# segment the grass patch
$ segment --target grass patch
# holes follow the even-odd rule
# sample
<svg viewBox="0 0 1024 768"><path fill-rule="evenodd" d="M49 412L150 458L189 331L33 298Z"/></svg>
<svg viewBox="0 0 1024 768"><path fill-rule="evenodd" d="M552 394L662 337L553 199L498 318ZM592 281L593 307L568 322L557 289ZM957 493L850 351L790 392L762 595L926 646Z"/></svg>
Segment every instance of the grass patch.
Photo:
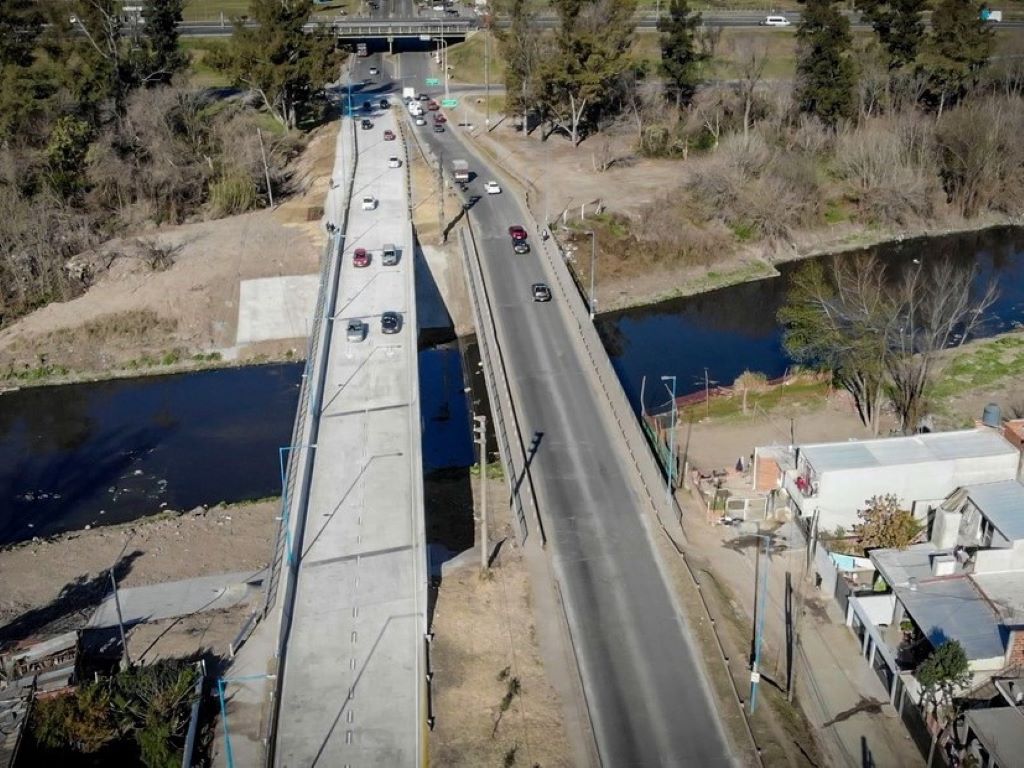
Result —
<svg viewBox="0 0 1024 768"><path fill-rule="evenodd" d="M503 83L505 66L499 54L497 45L490 33L480 32L469 37L465 42L450 46L448 50L448 64L452 69L450 77L454 81L466 83L483 84L485 80L485 41L487 41L490 53L489 77L491 83Z"/></svg>
<svg viewBox="0 0 1024 768"><path fill-rule="evenodd" d="M250 6L249 0L188 0L184 7L182 16L184 21L219 21L222 14L227 24L234 18L248 15Z"/></svg>
<svg viewBox="0 0 1024 768"><path fill-rule="evenodd" d="M493 480L503 480L505 477L503 465L498 461L494 461L487 464L487 478ZM470 476L477 479L480 475L480 469L479 464L473 464L470 468Z"/></svg>
<svg viewBox="0 0 1024 768"><path fill-rule="evenodd" d="M933 390L933 396L937 398L947 398L956 396L972 390L993 385L1005 379L1024 375L1024 334L1014 333L985 342L979 343L968 350L957 354L940 372Z"/></svg>
<svg viewBox="0 0 1024 768"><path fill-rule="evenodd" d="M214 68L207 63L207 58L215 51L223 50L227 45L226 41L201 38L181 38L178 45L185 51L189 60L189 66L190 82L193 87L202 88L217 88L231 85L231 80L222 72Z"/></svg>
<svg viewBox="0 0 1024 768"><path fill-rule="evenodd" d="M766 412L785 406L800 406L805 409L824 406L829 388L828 382L818 381L798 381L788 384L779 385L761 392L750 392L747 397L748 417L752 417L757 412ZM742 395L738 394L731 397L713 397L707 407L703 401L684 407L681 412L681 420L699 420L707 417L718 420L742 418Z"/></svg>

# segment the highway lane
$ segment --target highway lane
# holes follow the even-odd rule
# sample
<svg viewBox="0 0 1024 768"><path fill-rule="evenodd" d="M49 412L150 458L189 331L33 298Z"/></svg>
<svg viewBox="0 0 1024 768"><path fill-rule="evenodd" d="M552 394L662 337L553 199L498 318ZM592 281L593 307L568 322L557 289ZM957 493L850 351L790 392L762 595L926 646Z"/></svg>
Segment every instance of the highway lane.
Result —
<svg viewBox="0 0 1024 768"><path fill-rule="evenodd" d="M715 708L692 643L658 565L641 516L641 504L616 446L619 439L600 415L598 395L557 303L533 303L529 286L546 278L537 254L514 255L507 233L509 224L526 224L524 211L509 190L494 196L484 194L483 183L492 175L460 147L453 113L445 133L434 133L430 125L415 130L447 164L455 157L467 158L478 175L470 185L470 193L481 197L471 210L495 312L503 326L498 330L526 436L540 435L540 446L531 468L553 550L554 567L562 589L602 763L607 766L727 765L731 761ZM402 55L400 75L417 78L417 88L438 92L423 85L430 65L425 55Z"/></svg>

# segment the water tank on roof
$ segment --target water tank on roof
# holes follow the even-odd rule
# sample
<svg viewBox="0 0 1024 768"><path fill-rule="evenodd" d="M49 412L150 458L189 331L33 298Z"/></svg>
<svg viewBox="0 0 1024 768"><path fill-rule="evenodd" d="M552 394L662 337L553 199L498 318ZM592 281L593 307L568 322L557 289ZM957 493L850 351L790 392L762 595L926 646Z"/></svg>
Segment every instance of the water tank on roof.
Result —
<svg viewBox="0 0 1024 768"><path fill-rule="evenodd" d="M1001 411L999 406L995 403L989 403L984 408L982 418L982 423L986 426L994 428L1001 428Z"/></svg>

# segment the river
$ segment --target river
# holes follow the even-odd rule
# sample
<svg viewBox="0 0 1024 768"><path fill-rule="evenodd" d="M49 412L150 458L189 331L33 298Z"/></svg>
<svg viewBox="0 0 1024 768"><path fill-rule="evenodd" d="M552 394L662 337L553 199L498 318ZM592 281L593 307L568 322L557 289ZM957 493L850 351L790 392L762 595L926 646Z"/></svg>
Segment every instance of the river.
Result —
<svg viewBox="0 0 1024 768"><path fill-rule="evenodd" d="M772 378L782 375L792 362L783 351L776 315L783 302L793 274L804 262L789 262L779 266L780 276L732 286L701 294L599 316L598 329L633 407L639 411L642 380L647 376L647 408L655 410L667 404L669 397L659 378L665 375L676 375L678 395L701 390L704 385L705 366L710 382L728 386L745 370L759 371ZM939 258L951 258L969 268L973 262L979 268L974 283L978 291L996 279L1000 295L988 313L981 335L1005 332L1024 323L1024 229L1005 227L940 237L908 240L867 249L885 262L893 273ZM855 251L837 258L854 257Z"/></svg>

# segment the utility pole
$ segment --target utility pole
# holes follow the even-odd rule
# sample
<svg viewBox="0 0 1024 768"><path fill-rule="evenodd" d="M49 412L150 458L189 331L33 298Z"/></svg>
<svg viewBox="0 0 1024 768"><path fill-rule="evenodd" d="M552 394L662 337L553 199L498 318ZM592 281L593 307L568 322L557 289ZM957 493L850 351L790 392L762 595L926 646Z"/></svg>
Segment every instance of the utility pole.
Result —
<svg viewBox="0 0 1024 768"><path fill-rule="evenodd" d="M764 557L758 557L755 575L758 580L758 589L756 613L754 645L754 659L751 667L750 716L756 711L757 693L760 677L759 667L764 628L768 582L768 573L770 565L769 536L761 534L754 534L764 542ZM764 563L762 570L759 563L763 559ZM757 551L760 556L760 542Z"/></svg>
<svg viewBox="0 0 1024 768"><path fill-rule="evenodd" d="M484 58L485 72L485 130L490 132L490 114L489 91L489 44L490 30L489 27L485 30L485 54ZM548 224L545 219L545 226Z"/></svg>
<svg viewBox="0 0 1024 768"><path fill-rule="evenodd" d="M489 566L488 561L487 502L487 469L486 416L481 415L473 418L477 425L474 430L479 440L479 457L481 500L480 542L481 550L481 571L487 571Z"/></svg>
<svg viewBox="0 0 1024 768"><path fill-rule="evenodd" d="M119 600L117 581L115 576L113 567L110 567L109 572L113 593L122 645L123 655L121 665L122 670L131 666L131 661L127 644L121 607Z"/></svg>
<svg viewBox="0 0 1024 768"><path fill-rule="evenodd" d="M590 320L594 322L596 307L595 285L596 273L596 232L593 230L590 231L592 242L591 267L590 272Z"/></svg>
<svg viewBox="0 0 1024 768"><path fill-rule="evenodd" d="M706 405L706 418L709 417L709 406L710 402L709 395L709 387L708 368L704 366L705 401Z"/></svg>
<svg viewBox="0 0 1024 768"><path fill-rule="evenodd" d="M262 134L260 128L257 128L257 132L261 153L262 161L264 169L270 208L273 209L274 205L273 195L270 177Z"/></svg>
<svg viewBox="0 0 1024 768"><path fill-rule="evenodd" d="M667 477L666 486L666 503L669 510L672 510L673 484L675 468L675 439L677 412L676 393L676 376L672 376L664 375L661 379L669 390L671 397L671 424L669 436L669 455L666 464L666 473ZM667 384L671 380L671 387Z"/></svg>
<svg viewBox="0 0 1024 768"><path fill-rule="evenodd" d="M447 241L444 232L444 223L445 219L444 208L444 200L445 194L443 174L443 155L439 154L438 159L438 167L437 171L438 185L439 213L439 230L443 241Z"/></svg>

